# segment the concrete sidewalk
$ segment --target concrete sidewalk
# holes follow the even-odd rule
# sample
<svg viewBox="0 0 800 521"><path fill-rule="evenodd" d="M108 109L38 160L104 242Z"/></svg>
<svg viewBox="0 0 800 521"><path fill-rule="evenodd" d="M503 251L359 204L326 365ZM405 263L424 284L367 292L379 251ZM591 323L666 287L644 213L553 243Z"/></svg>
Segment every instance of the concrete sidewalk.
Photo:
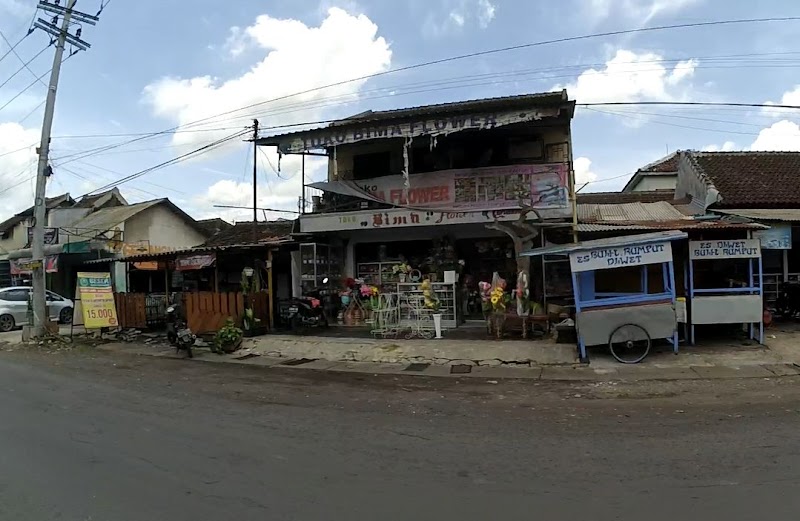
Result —
<svg viewBox="0 0 800 521"><path fill-rule="evenodd" d="M520 379L550 381L599 381L694 380L744 378L767 378L800 376L800 366L790 362L772 361L758 364L752 355L750 363L728 364L713 364L705 362L700 365L670 364L661 363L629 365L619 364L613 365L604 363L593 365L574 364L568 365L503 365L499 366L477 365L470 361L437 364L426 362L406 362L400 363L345 361L335 361L305 357L280 357L257 353L255 349L247 349L228 355L212 354L208 348L196 348L194 361L238 364L276 369L351 373L413 375L433 377L449 377L482 378L490 380L509 379ZM119 342L97 345L98 349L132 354L172 358L185 358L185 354L176 354L174 348L136 343ZM674 361L682 357L671 355ZM693 357L685 359L690 363Z"/></svg>

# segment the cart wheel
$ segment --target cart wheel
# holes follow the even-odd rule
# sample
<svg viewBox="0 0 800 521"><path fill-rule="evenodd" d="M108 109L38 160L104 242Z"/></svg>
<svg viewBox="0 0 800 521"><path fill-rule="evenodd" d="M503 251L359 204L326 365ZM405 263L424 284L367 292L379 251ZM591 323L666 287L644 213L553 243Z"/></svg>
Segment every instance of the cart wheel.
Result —
<svg viewBox="0 0 800 521"><path fill-rule="evenodd" d="M616 328L611 334L609 338L609 348L613 357L619 362L627 364L633 364L638 363L644 359L648 354L651 346L651 339L647 331L641 326L634 324L625 324Z"/></svg>

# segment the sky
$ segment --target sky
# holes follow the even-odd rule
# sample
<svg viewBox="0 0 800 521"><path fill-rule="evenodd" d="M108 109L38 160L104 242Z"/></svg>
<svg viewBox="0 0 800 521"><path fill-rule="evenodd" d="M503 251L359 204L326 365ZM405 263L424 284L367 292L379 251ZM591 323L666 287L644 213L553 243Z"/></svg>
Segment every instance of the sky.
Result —
<svg viewBox="0 0 800 521"><path fill-rule="evenodd" d="M398 2L375 0L141 0L137 2L103 0L106 5L96 26L83 25L81 37L92 45L63 62L55 110L48 196L68 192L74 197L242 131L258 117L264 135L305 127L282 127L348 116L369 109L385 109L567 88L570 98L580 103L659 101L739 102L800 105L800 45L795 43L800 20L653 31L537 46L396 72L391 70L454 56L540 41L621 30L726 19L800 16L800 3L790 0L743 1L702 0L409 0ZM583 191L618 191L635 170L676 150L800 150L800 111L760 108L649 106L578 107L572 124L575 172ZM0 62L0 221L32 204L36 155L53 49L46 34L36 29ZM250 211L217 208L213 205L251 206L253 150L243 135L204 154L152 172L119 186L129 202L168 197L196 218L222 217L230 221L252 219ZM258 205L267 208L296 211L301 189L300 160L262 148L258 153ZM25 36L35 12L36 0L0 0L0 32L12 45ZM326 174L323 160L306 161L306 182L322 180ZM95 15L101 0L80 0L75 8ZM387 74L295 95L318 87L381 73ZM268 218L291 217L290 213L266 212ZM0 57L10 48L0 39Z"/></svg>

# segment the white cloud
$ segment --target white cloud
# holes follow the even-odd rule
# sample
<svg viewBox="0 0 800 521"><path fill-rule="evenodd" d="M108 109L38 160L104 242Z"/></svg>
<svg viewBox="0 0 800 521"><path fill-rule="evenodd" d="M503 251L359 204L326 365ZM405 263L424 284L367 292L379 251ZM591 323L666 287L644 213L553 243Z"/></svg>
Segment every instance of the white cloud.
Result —
<svg viewBox="0 0 800 521"><path fill-rule="evenodd" d="M310 27L297 20L274 18L268 15L260 15L253 25L244 29L232 30L231 34L239 43L229 43L229 51L240 53L252 48L263 51L266 55L241 76L224 80L208 76L189 78L163 78L145 86L144 99L156 115L169 119L182 126L191 122L250 105L285 96L289 98L210 120L202 125L208 128L224 126L249 125L253 116L266 116L270 126L320 120L347 101L357 101L357 93L367 80L355 81L297 96L290 96L295 93L383 71L389 67L392 53L385 39L377 36L378 27L364 15L353 16L338 8L330 8L326 17L318 27ZM173 145L208 143L232 131L225 131L215 135L211 132L174 134ZM325 100L339 97L339 104Z"/></svg>
<svg viewBox="0 0 800 521"><path fill-rule="evenodd" d="M688 81L697 65L696 59L680 62L670 69L661 64L662 57L654 53L644 53L638 54L632 51L619 49L613 58L606 62L605 66L602 70L590 69L581 73L575 82L567 85L556 85L554 89L566 88L571 98L581 103L604 102L626 102L650 100L668 101L687 98L689 86Z"/></svg>
<svg viewBox="0 0 800 521"><path fill-rule="evenodd" d="M579 189L581 185L595 181L598 177L597 174L592 171L591 166L591 160L586 157L576 157L573 162L573 166L575 174L575 183Z"/></svg>
<svg viewBox="0 0 800 521"><path fill-rule="evenodd" d="M750 150L757 151L800 151L800 127L797 123L787 120L782 120L766 128L762 129L757 137L750 147Z"/></svg>
<svg viewBox="0 0 800 521"><path fill-rule="evenodd" d="M767 101L766 100L765 105L785 105L800 106L800 84L797 84L792 90L784 92L779 102ZM763 107L762 112L766 115L778 118L790 115L798 116L800 113L800 109L788 109L773 107Z"/></svg>
<svg viewBox="0 0 800 521"><path fill-rule="evenodd" d="M25 208L31 206L33 197L29 178L35 173L37 156L35 150L39 135L38 131L34 129L27 129L16 123L0 123L0 221Z"/></svg>
<svg viewBox="0 0 800 521"><path fill-rule="evenodd" d="M621 17L630 20L634 20L643 25L659 16L672 14L701 1L702 0L593 0L584 4L588 17L597 21Z"/></svg>
<svg viewBox="0 0 800 521"><path fill-rule="evenodd" d="M10 14L14 16L24 16L22 15L30 16L31 10L31 6L27 5L20 0L0 0L0 12L5 12Z"/></svg>
<svg viewBox="0 0 800 521"><path fill-rule="evenodd" d="M732 151L736 150L736 144L732 141L725 141L721 146L719 145L713 144L702 147L702 151L709 152L721 152L719 151L725 152Z"/></svg>
<svg viewBox="0 0 800 521"><path fill-rule="evenodd" d="M452 32L460 31L466 26L476 26L482 29L486 29L496 16L496 5L489 0L444 0L441 6L445 11L431 11L423 24L423 31L427 36L440 37Z"/></svg>
<svg viewBox="0 0 800 521"><path fill-rule="evenodd" d="M478 0L478 9L477 16L479 27L486 28L491 22L495 18L496 6L488 0Z"/></svg>

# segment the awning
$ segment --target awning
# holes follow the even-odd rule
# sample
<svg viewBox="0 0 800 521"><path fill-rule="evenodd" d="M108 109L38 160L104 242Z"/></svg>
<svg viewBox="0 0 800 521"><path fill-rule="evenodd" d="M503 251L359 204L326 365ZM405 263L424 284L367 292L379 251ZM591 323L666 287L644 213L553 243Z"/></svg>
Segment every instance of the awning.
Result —
<svg viewBox="0 0 800 521"><path fill-rule="evenodd" d="M534 256L554 254L567 254L580 251L584 251L607 248L622 247L632 245L636 245L679 240L688 238L687 234L683 232L670 230L661 232L614 237L579 242L560 245L556 245L533 249L520 254L523 256Z"/></svg>

